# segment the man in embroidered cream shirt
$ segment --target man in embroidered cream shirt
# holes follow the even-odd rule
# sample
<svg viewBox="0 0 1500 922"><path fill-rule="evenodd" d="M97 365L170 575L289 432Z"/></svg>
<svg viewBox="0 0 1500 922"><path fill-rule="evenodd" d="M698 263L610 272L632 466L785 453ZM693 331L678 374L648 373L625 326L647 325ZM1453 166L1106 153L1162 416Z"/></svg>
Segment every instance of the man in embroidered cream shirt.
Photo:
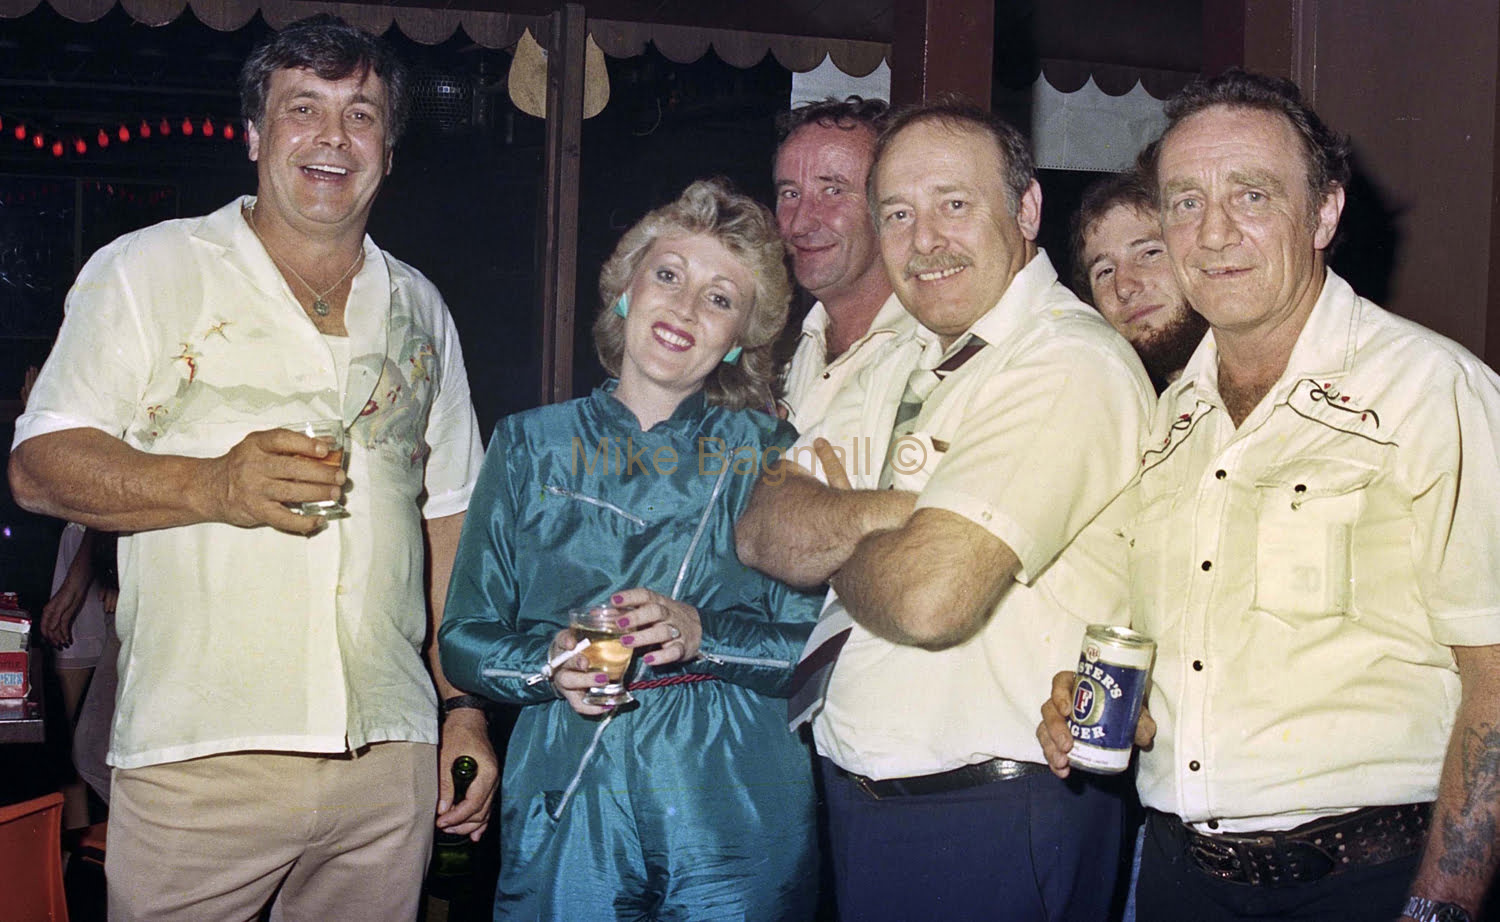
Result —
<svg viewBox="0 0 1500 922"><path fill-rule="evenodd" d="M120 533L120 688L109 760L115 768L107 868L110 918L117 920L254 919L274 893L282 918L415 919L434 823L476 835L484 826L497 773L481 710L453 710L443 730L442 768L466 752L483 766L464 803L448 805L440 794L436 686L445 700L455 696L433 659L424 667L422 641L440 619L449 568L482 455L458 338L442 299L424 276L378 249L363 232L406 114L404 69L379 40L326 15L293 24L252 53L240 78L250 156L257 164L258 192L205 217L167 222L120 238L91 258L70 293L63 329L16 431L9 480L22 506ZM319 442L279 425L335 417L346 427L347 479ZM349 516L335 521L293 514L284 504L344 497Z"/></svg>
<svg viewBox="0 0 1500 922"><path fill-rule="evenodd" d="M1153 398L1139 359L1105 321L1062 286L1047 256L1035 246L1042 198L1025 141L1014 129L979 109L936 103L897 116L880 137L870 186L883 262L903 304L921 323L914 333L890 345L836 397L827 417L805 439L824 437L845 460L824 465L829 484L843 486L846 469L856 489L834 489L792 469L779 485L764 478L736 534L742 560L796 584L813 585L830 578L834 594L818 630L853 622L831 671L826 701L810 709L827 792L835 883L840 914L848 920L929 918L938 906L946 917L1039 920L1104 918L1110 889L1121 837L1120 801L1106 783L1059 784L1045 772L1036 738L1032 691L1046 689L1054 670L1074 661L1087 623L1125 619L1125 605L1107 568L1111 530L1096 518L1131 478Z"/></svg>
<svg viewBox="0 0 1500 922"><path fill-rule="evenodd" d="M1356 295L1323 258L1335 234L1350 177L1348 142L1331 132L1287 81L1236 71L1191 86L1167 105L1168 127L1147 164L1177 280L1211 328L1179 379L1164 391L1137 485L1125 497L1138 508L1127 527L1132 624L1158 641L1149 713L1154 717L1155 740L1139 757L1141 801L1150 809L1136 903L1140 919L1470 920L1481 904L1500 855L1500 379L1465 349ZM1038 732L1057 771L1066 775L1070 676L1059 675ZM1151 742L1153 722L1143 718L1136 740Z"/></svg>
<svg viewBox="0 0 1500 922"><path fill-rule="evenodd" d="M783 115L778 124L781 141L775 160L776 214L781 235L792 258L792 269L799 285L818 298L804 320L791 362L785 374L781 404L788 420L802 432L811 429L823 417L835 395L866 365L881 347L913 329L916 324L894 295L880 256L865 192L875 141L888 109L885 101L851 96L845 101L828 100L799 107Z"/></svg>

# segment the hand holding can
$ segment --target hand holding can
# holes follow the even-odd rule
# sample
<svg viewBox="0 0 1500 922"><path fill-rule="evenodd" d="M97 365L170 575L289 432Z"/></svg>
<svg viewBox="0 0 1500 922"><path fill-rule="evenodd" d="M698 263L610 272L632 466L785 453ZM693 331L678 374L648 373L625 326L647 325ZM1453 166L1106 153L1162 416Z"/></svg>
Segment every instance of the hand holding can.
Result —
<svg viewBox="0 0 1500 922"><path fill-rule="evenodd" d="M1086 631L1081 650L1067 724L1074 743L1068 755L1070 764L1096 773L1113 774L1125 771L1133 749L1136 729L1149 680L1156 646L1152 639L1128 628L1105 625L1090 625Z"/></svg>

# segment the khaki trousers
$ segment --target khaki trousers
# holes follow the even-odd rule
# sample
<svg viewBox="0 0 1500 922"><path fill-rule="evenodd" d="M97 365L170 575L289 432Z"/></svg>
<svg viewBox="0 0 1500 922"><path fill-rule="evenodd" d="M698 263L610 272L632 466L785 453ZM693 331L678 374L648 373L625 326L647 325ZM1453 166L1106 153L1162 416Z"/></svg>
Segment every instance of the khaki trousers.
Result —
<svg viewBox="0 0 1500 922"><path fill-rule="evenodd" d="M274 894L273 922L337 922L344 919L398 922L415 919L433 835L437 789L436 747L430 744L391 742L372 745L356 754L330 756L263 752L234 753L113 772L106 868L110 918L114 922L253 922Z"/></svg>

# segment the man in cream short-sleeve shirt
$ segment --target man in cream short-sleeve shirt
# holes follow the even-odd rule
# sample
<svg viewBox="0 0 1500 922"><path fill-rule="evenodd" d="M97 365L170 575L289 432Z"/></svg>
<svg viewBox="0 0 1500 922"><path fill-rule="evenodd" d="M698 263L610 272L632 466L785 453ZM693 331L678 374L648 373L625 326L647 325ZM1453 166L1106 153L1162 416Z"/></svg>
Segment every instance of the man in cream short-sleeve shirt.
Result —
<svg viewBox="0 0 1500 922"><path fill-rule="evenodd" d="M792 359L784 375L781 404L788 420L802 432L813 428L823 417L836 394L888 343L913 329L915 322L894 296L881 259L865 192L875 141L888 109L885 101L852 96L841 102L830 99L785 112L777 126L782 139L774 163L777 226L790 255L797 284L818 298L803 322Z"/></svg>
<svg viewBox="0 0 1500 922"><path fill-rule="evenodd" d="M898 296L921 326L889 346L836 397L823 423L803 438L793 458L812 467L811 440L822 436L843 459L823 467L829 486L794 470L782 482L762 481L737 534L743 560L803 586L830 579L833 592L819 628L853 617L813 727L827 788L837 902L846 920L930 918L935 906L951 918L1055 920L1105 917L1120 841L1120 802L1106 784L1059 782L1045 771L1036 738L1033 693L1047 688L1053 672L1075 661L1086 624L1126 618L1125 603L1109 573L1121 540L1098 517L1130 479L1153 399L1145 372L1127 343L1061 284L1047 256L1035 246L1042 199L1025 141L1014 129L982 111L941 103L898 114L880 137L870 187L882 259Z"/></svg>
<svg viewBox="0 0 1500 922"><path fill-rule="evenodd" d="M1149 704L1156 738L1140 755L1139 789L1149 814L1137 899L1140 919L1199 922L1248 918L1457 922L1476 915L1500 854L1500 419L1500 378L1464 349L1357 296L1323 261L1340 219L1350 174L1348 143L1325 127L1288 81L1232 71L1189 87L1168 105L1169 125L1148 164L1170 260L1186 295L1212 327L1178 379L1164 391L1136 486L1127 494L1131 622L1159 643ZM1059 674L1039 734L1057 771L1065 774L1070 677ZM1153 724L1143 718L1137 740L1149 741Z"/></svg>
<svg viewBox="0 0 1500 922"><path fill-rule="evenodd" d="M255 918L274 894L279 918L415 919L434 823L475 836L484 828L497 773L481 710L452 708L462 701L421 647L440 617L448 574L482 453L456 330L436 289L419 273L378 249L363 231L404 119L404 68L378 39L324 14L291 25L256 48L240 78L250 157L257 165L257 192L204 217L166 222L118 239L91 258L68 297L66 320L16 431L9 476L17 500L27 508L119 533L119 692L109 760L114 767L107 869L110 917L116 922ZM347 472L323 461L328 447L283 425L337 418L345 429ZM449 805L438 777L462 753L479 758L482 771L463 802ZM348 518L297 515L284 505L343 497ZM439 754L438 695L451 703Z"/></svg>

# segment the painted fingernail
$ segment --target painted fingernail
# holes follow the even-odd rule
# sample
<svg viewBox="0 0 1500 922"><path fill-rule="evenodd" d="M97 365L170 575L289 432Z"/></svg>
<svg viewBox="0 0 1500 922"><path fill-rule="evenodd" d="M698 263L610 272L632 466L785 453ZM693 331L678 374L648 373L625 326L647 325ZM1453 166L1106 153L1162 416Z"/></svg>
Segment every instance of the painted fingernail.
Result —
<svg viewBox="0 0 1500 922"><path fill-rule="evenodd" d="M594 676L594 683L597 685L601 685L608 684L609 678L607 674L598 674Z"/></svg>
<svg viewBox="0 0 1500 922"><path fill-rule="evenodd" d="M627 617L621 617L617 621L618 626L623 628L630 626L630 619Z"/></svg>
<svg viewBox="0 0 1500 922"><path fill-rule="evenodd" d="M635 641L634 635L627 635L621 638L621 644L625 646L631 646Z"/></svg>
<svg viewBox="0 0 1500 922"><path fill-rule="evenodd" d="M611 597L611 601L615 604L622 604L624 600L624 596L620 594L616 594Z"/></svg>
<svg viewBox="0 0 1500 922"><path fill-rule="evenodd" d="M654 655L649 654L643 657L643 661L647 664L653 664L655 661Z"/></svg>

